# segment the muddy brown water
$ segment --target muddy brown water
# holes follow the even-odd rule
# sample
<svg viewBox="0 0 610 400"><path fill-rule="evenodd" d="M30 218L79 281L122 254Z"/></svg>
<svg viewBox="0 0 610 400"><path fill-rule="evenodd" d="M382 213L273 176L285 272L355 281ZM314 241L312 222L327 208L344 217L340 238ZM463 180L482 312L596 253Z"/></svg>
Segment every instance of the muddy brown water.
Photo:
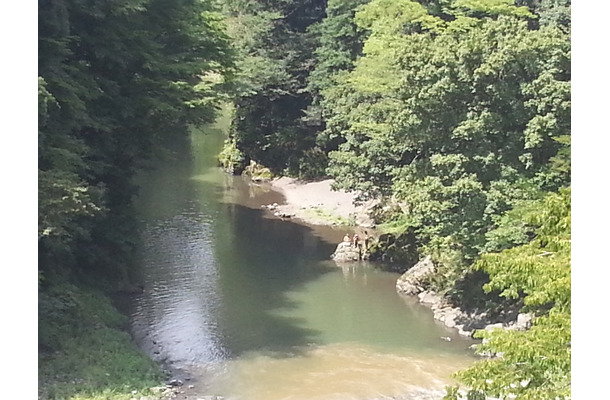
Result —
<svg viewBox="0 0 610 400"><path fill-rule="evenodd" d="M191 149L176 161L162 163L141 176L142 187L137 203L143 240L138 253L144 291L132 300L129 309L133 334L140 347L154 359L164 364L186 383L178 398L196 399L211 395L243 400L308 400L400 398L409 399L442 398L444 386L451 383L451 374L475 361L468 347L473 343L435 322L431 311L413 299L400 297L394 289L398 274L384 271L379 265L363 262L341 267L328 259L345 233L346 227L310 226L275 218L259 206L282 201L282 196L266 187L224 173L216 165L215 159L224 138L223 127L218 125L193 132Z"/></svg>

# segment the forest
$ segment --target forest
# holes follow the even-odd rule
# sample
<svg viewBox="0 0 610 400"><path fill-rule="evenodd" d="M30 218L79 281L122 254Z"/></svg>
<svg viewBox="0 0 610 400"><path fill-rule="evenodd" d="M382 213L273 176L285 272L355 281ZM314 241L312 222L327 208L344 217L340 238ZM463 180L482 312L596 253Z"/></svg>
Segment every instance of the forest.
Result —
<svg viewBox="0 0 610 400"><path fill-rule="evenodd" d="M39 380L47 398L62 398L73 392L44 367L59 369L61 354L92 345L80 340L100 333L90 326L102 323L110 336L126 322L108 303L107 294L133 290L132 253L138 239L132 200L138 189L132 178L150 159L180 157L180 150L168 146L169 138L188 138L189 128L213 121L222 103L234 103L231 131L219 159L225 169L239 175L252 161L269 169L274 175L308 179L333 178L337 189L359 192L359 201L376 201L373 218L388 240L376 249L405 269L430 254L439 270L430 287L459 303L475 302L487 307L509 304L536 315L531 330L483 332L480 350L503 354L501 358L483 359L455 376L468 393L467 398L568 399L571 392L571 0L201 0L40 0L38 4L38 251ZM154 366L142 358L134 371L144 388L160 378ZM449 387L446 399L466 398L456 387ZM132 379L119 373L107 380ZM105 314L89 311L109 307Z"/></svg>

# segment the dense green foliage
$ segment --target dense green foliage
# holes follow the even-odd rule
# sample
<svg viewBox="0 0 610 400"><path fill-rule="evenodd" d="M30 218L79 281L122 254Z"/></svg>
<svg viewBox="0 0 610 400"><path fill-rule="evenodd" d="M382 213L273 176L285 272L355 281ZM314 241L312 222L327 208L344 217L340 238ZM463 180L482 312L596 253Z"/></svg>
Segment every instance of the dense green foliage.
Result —
<svg viewBox="0 0 610 400"><path fill-rule="evenodd" d="M504 15L494 18L474 18L455 11L454 19L448 21L428 13L424 7L411 1L397 2L372 1L356 15L356 21L371 32L364 46L365 56L359 59L354 70L342 77L340 84L323 92L333 116L327 123L327 131L340 132L345 141L336 152L330 153L330 171L340 188L361 191L363 197L384 197L400 204L404 229L414 229L424 251L454 254L451 261L470 260L486 247L485 234L495 223L494 219L519 201L538 197L540 191L554 190L569 182L569 174L549 167L549 160L563 147L556 139L570 134L569 33L556 25L530 30L526 18ZM513 14L525 14L522 8L509 8ZM399 10L401 16L398 20L394 17Z"/></svg>
<svg viewBox="0 0 610 400"><path fill-rule="evenodd" d="M79 323L85 313L64 289L67 281L81 288L84 281L113 290L129 286L132 272L130 260L138 237L131 200L137 189L131 179L148 158L170 154L164 147L169 138L187 138L187 125L213 121L218 103L227 89L233 66L232 52L221 15L216 11L212 1L184 0L120 0L114 1L40 0L39 5L38 36L38 189L39 219L38 230L39 260L39 346L49 357L41 358L41 369L49 364L56 365L62 357L78 351L68 343L93 339L100 331L85 329L77 331L83 335L77 338L55 328L60 324ZM116 327L102 320L99 329L111 329Z"/></svg>
<svg viewBox="0 0 610 400"><path fill-rule="evenodd" d="M231 67L228 40L222 29L222 20L208 2L193 1L131 0L112 2L95 1L87 3L67 0L48 0L39 2L39 206L40 270L59 271L72 258L71 268L108 268L110 255L119 252L126 256L130 250L128 226L124 221L129 218L128 206L135 189L129 181L143 160L160 151L166 136L185 135L186 124L208 122L213 119L222 75L226 75ZM73 252L77 246L85 251Z"/></svg>
<svg viewBox="0 0 610 400"><path fill-rule="evenodd" d="M526 331L479 331L476 336L484 339L483 344L479 345L478 351L502 355L496 358L480 361L466 371L462 371L456 376L474 391L502 398L513 395L520 399L564 399L570 397L571 361L571 190L565 189L556 194L552 193L538 203L536 209L525 213L522 222L535 227L536 238L529 243L496 253L485 254L475 263L474 268L486 271L491 279L484 287L485 291L500 290L502 296L509 298L523 298L525 310L536 314L532 328Z"/></svg>
<svg viewBox="0 0 610 400"><path fill-rule="evenodd" d="M118 312L103 293L64 282L60 282L39 295L39 312L46 317L40 319L40 342L53 346L54 352L39 351L38 364L39 398L44 399L132 399L134 390L141 394L149 394L149 388L159 385L163 378L158 366L135 347L129 334L123 330L128 318Z"/></svg>
<svg viewBox="0 0 610 400"><path fill-rule="evenodd" d="M235 102L236 107L231 139L228 143L229 148L234 143L244 155L242 169L252 160L269 168L275 173L287 172L291 174L313 176L321 171L315 167L317 158L325 155L315 149L317 128L315 123L308 119L304 111L313 102L307 90L307 78L314 61L312 50L317 43L314 35L308 31L308 27L321 20L324 14L324 0L274 1L258 1L226 0L225 5L229 33L233 36L236 49L240 55L238 65L240 72L236 78L237 94Z"/></svg>
<svg viewBox="0 0 610 400"><path fill-rule="evenodd" d="M354 20L355 13L359 6L366 4L369 0L329 0L326 9L326 17L320 22L312 26L311 30L319 39L319 45L314 52L316 57L315 64L308 78L308 89L313 99L312 108L320 119L320 129L317 133L316 148L322 152L324 156L320 158L314 170L323 171L318 174L325 174L328 166L328 154L332 151L337 150L342 139L340 134L335 134L336 129L326 129L326 121L333 116L332 108L334 105L326 101L326 97L322 95L324 91L339 85L338 78L343 74L353 69L355 60L362 55L362 49L365 35L365 31L359 30Z"/></svg>
<svg viewBox="0 0 610 400"><path fill-rule="evenodd" d="M245 166L251 159L275 171L306 177L333 176L337 188L358 191L363 199L377 198L395 212L378 212L379 222L387 222L393 231L414 233L420 253L434 253L441 261L466 265L483 252L528 241L527 232L508 230L504 236L489 237L489 231L507 222L503 214L521 202L542 198L546 194L570 183L570 31L569 2L522 2L516 5L508 0L452 1L334 1L328 1L323 19L297 32L301 41L296 49L286 50L287 28L285 14L304 6L296 0L282 3L249 2L247 6L232 2L229 25L242 53L248 56L240 63L243 92L236 100L237 110L226 154L238 154ZM286 57L297 54L302 63L289 64ZM318 4L306 14L308 18L318 11Z"/></svg>
<svg viewBox="0 0 610 400"><path fill-rule="evenodd" d="M570 205L571 21L569 0L230 0L120 0L114 1L44 0L39 2L39 199L40 343L42 351L67 351L57 321L77 321L82 314L77 294L67 284L68 279L102 282L114 288L129 284L131 255L138 238L130 202L137 189L131 179L148 157L171 154L164 145L169 138L186 137L187 125L209 122L231 78L234 107L232 130L220 159L227 170L288 174L305 178L333 176L337 188L359 192L360 200L377 199L376 220L388 232L385 251L397 262L411 263L423 254L432 254L444 278L431 281L436 291L457 294L475 276L485 278L484 290L517 302L536 315L531 331L492 332L481 349L503 354L500 358L485 361L458 375L460 380L477 393L524 398L566 398L570 392ZM224 17L215 11L215 4L221 5ZM103 325L117 325L100 317Z"/></svg>

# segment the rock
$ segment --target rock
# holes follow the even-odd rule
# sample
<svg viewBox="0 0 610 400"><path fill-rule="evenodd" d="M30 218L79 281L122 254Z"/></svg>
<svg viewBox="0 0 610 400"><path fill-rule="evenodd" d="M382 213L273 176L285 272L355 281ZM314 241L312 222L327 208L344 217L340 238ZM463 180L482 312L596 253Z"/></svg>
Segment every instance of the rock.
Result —
<svg viewBox="0 0 610 400"><path fill-rule="evenodd" d="M434 273L435 268L429 255L408 270L397 280L396 287L398 293L409 295L417 294L421 292L423 279Z"/></svg>
<svg viewBox="0 0 610 400"><path fill-rule="evenodd" d="M496 323L494 324L490 324L486 326L485 326L484 330L489 331L491 331L495 329L504 329L504 325L501 323Z"/></svg>
<svg viewBox="0 0 610 400"><path fill-rule="evenodd" d="M290 218L292 215L285 213L276 212L275 211L274 216L281 218Z"/></svg>
<svg viewBox="0 0 610 400"><path fill-rule="evenodd" d="M451 312L445 314L444 319L444 325L450 328L454 328L457 324L455 320L458 316L459 312L453 309L452 310Z"/></svg>
<svg viewBox="0 0 610 400"><path fill-rule="evenodd" d="M159 387L154 387L150 388L150 391L153 393L158 393L163 392L167 390L167 387L165 386L157 386Z"/></svg>
<svg viewBox="0 0 610 400"><path fill-rule="evenodd" d="M512 325L511 325L509 329L516 330L522 330L520 331L526 330L530 328L532 324L533 315L529 313L522 313L518 314L516 322Z"/></svg>
<svg viewBox="0 0 610 400"><path fill-rule="evenodd" d="M183 384L182 380L178 379L173 379L168 382L167 383L168 386L176 387L178 386L182 386Z"/></svg>
<svg viewBox="0 0 610 400"><path fill-rule="evenodd" d="M464 329L464 325L457 325L454 327L458 330L458 334L461 336L466 337L472 337L474 332L473 330L466 330Z"/></svg>
<svg viewBox="0 0 610 400"><path fill-rule="evenodd" d="M440 296L436 295L433 291L426 291L419 293L418 298L419 296L419 300L421 303L430 304L439 304L442 300Z"/></svg>
<svg viewBox="0 0 610 400"><path fill-rule="evenodd" d="M435 319L445 324L449 328L458 328L458 321L462 321L465 317L459 308L444 307L442 308L437 308L434 312L434 319ZM460 327L464 328L463 323Z"/></svg>
<svg viewBox="0 0 610 400"><path fill-rule="evenodd" d="M348 242L341 242L337 247L335 251L330 257L336 262L351 262L360 260L361 256L360 248L354 247Z"/></svg>

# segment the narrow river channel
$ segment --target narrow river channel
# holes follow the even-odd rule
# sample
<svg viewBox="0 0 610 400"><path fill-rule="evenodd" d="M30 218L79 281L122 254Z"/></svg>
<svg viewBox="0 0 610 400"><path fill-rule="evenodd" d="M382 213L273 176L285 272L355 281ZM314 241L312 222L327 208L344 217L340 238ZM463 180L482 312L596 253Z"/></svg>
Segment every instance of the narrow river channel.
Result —
<svg viewBox="0 0 610 400"><path fill-rule="evenodd" d="M142 188L137 203L144 240L138 254L144 290L130 305L132 329L139 346L154 359L162 362L185 379L185 392L177 398L198 399L210 394L237 400L425 399L440 398L451 374L475 361L467 347L473 343L434 322L431 311L412 300L399 297L394 288L398 274L384 271L376 265L363 262L343 269L330 261L329 256L345 233L345 228L311 227L275 219L261 210L260 205L282 201L282 196L264 187L249 185L243 178L228 176L216 167L215 157L221 148L224 137L222 122L193 133L191 149L179 161L167 162L141 176Z"/></svg>

